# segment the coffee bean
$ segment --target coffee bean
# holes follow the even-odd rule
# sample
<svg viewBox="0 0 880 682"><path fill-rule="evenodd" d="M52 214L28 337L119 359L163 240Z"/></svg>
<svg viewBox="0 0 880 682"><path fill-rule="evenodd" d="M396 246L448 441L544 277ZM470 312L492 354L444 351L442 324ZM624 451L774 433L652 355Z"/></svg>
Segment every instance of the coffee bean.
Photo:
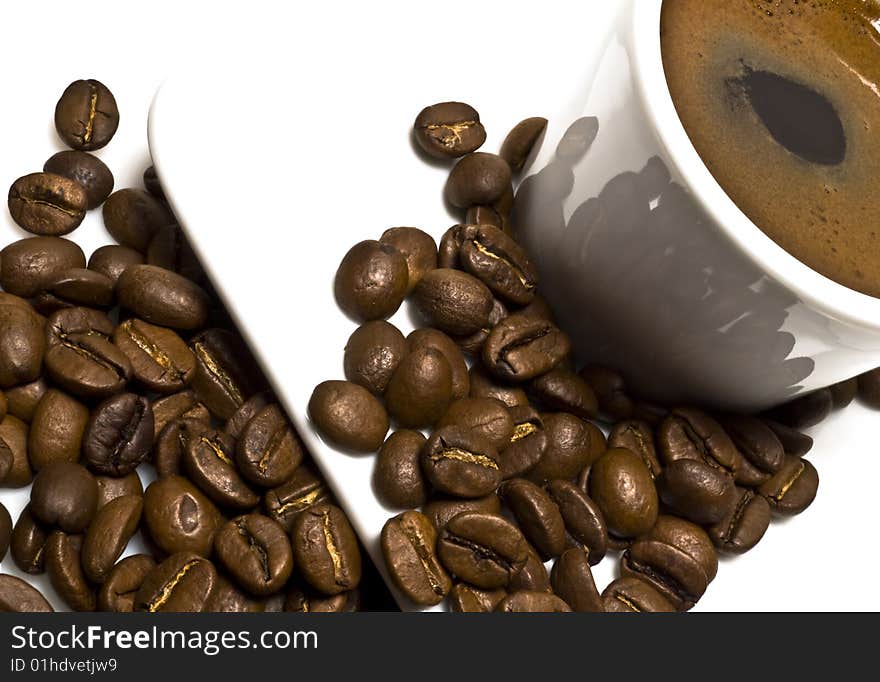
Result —
<svg viewBox="0 0 880 682"><path fill-rule="evenodd" d="M558 506L544 490L533 483L521 478L515 478L504 482L499 491L503 501L513 514L526 539L535 546L544 559L559 556L565 549L566 536L564 522Z"/></svg>
<svg viewBox="0 0 880 682"><path fill-rule="evenodd" d="M113 341L130 361L134 378L150 390L165 394L183 390L191 380L195 372L195 357L189 348L175 331L154 325L132 317L116 327L113 334Z"/></svg>
<svg viewBox="0 0 880 682"><path fill-rule="evenodd" d="M474 397L485 397L498 399L509 407L524 406L529 406L528 399L523 389L519 387L503 385L493 378L489 376L481 366L475 365L469 370L470 386L469 396Z"/></svg>
<svg viewBox="0 0 880 682"><path fill-rule="evenodd" d="M513 525L498 515L466 511L449 520L441 534L438 546L439 557L446 569L463 580L478 587L489 589L506 586L525 564L528 557L527 544L521 532Z"/></svg>
<svg viewBox="0 0 880 682"><path fill-rule="evenodd" d="M16 180L10 188L8 196L8 206L10 214L17 224L30 233L45 236L60 236L70 233L80 225L85 215L88 204L88 199L85 189L75 181L66 176L43 172L26 175Z"/></svg>
<svg viewBox="0 0 880 682"><path fill-rule="evenodd" d="M192 482L216 504L221 507L242 511L251 509L259 503L259 496L245 483L235 465L235 440L227 434L206 425L203 430L188 432L183 449L182 462L183 467Z"/></svg>
<svg viewBox="0 0 880 682"><path fill-rule="evenodd" d="M217 576L213 590L203 610L209 613L262 613L267 611L267 600L251 596L245 592L229 579L224 572L220 571Z"/></svg>
<svg viewBox="0 0 880 682"><path fill-rule="evenodd" d="M537 377L529 382L528 390L535 400L549 410L567 412L584 419L591 419L597 417L598 413L597 400L590 386L578 375L562 367L556 367L548 372Z"/></svg>
<svg viewBox="0 0 880 682"><path fill-rule="evenodd" d="M55 526L68 533L77 533L85 530L94 517L97 507L97 484L93 475L81 465L68 462L55 462L43 468L35 477L30 497L31 501L30 509L36 520L48 526Z"/></svg>
<svg viewBox="0 0 880 682"><path fill-rule="evenodd" d="M111 140L117 129L119 122L119 113L114 96L105 85L93 79L74 81L65 89L56 105L54 118L56 130L63 141L70 147L77 150L90 151L102 148Z"/></svg>
<svg viewBox="0 0 880 682"><path fill-rule="evenodd" d="M406 260L408 274L406 295L410 294L426 272L437 268L437 245L433 238L422 230L412 227L397 227L386 230L379 239L381 244L387 244L395 248Z"/></svg>
<svg viewBox="0 0 880 682"><path fill-rule="evenodd" d="M107 475L124 476L132 471L147 458L153 445L154 433L154 421L149 399L133 393L122 393L107 399L97 406L90 418L84 435L83 452L88 466L95 472Z"/></svg>
<svg viewBox="0 0 880 682"><path fill-rule="evenodd" d="M113 305L114 297L114 283L107 277L99 273L83 268L73 268L60 272L37 296L34 303L36 309L43 314L50 315L60 309L69 307L82 306L105 309L109 308Z"/></svg>
<svg viewBox="0 0 880 682"><path fill-rule="evenodd" d="M695 409L675 409L660 425L657 432L658 444L665 466L678 459L692 459L701 460L712 466L718 467L735 476L737 464L740 458L736 448L730 438L719 423L708 415Z"/></svg>
<svg viewBox="0 0 880 682"><path fill-rule="evenodd" d="M132 248L141 253L145 253L151 241L160 228L175 222L173 215L165 205L144 190L127 188L113 192L105 202L102 209L103 221L109 233L120 245Z"/></svg>
<svg viewBox="0 0 880 682"><path fill-rule="evenodd" d="M639 400L634 404L633 417L646 422L652 427L656 429L660 424L669 414L670 410L665 407L652 403L643 400Z"/></svg>
<svg viewBox="0 0 880 682"><path fill-rule="evenodd" d="M135 595L143 583L146 577L156 566L156 562L149 555L141 554L135 554L127 557L115 565L110 571L100 588L97 595L97 605L99 610L106 612L129 613L134 610Z"/></svg>
<svg viewBox="0 0 880 682"><path fill-rule="evenodd" d="M497 451L487 439L471 431L455 426L448 426L436 430L428 440L422 451L421 458L422 469L435 490L460 497L475 498L484 496L495 490L501 482L501 476Z"/></svg>
<svg viewBox="0 0 880 682"><path fill-rule="evenodd" d="M128 247L116 245L107 245L94 250L88 261L88 268L106 276L115 284L124 270L133 265L143 264L144 260L142 255L137 251Z"/></svg>
<svg viewBox="0 0 880 682"><path fill-rule="evenodd" d="M187 480L179 476L171 475L154 481L146 489L144 495L144 522L151 538L162 551L168 554L179 552L191 552L207 557L212 549L214 534L223 522L223 518L212 502Z"/></svg>
<svg viewBox="0 0 880 682"><path fill-rule="evenodd" d="M98 500L97 509L99 511L110 502L115 499L127 495L133 495L142 497L144 492L142 483L136 471L133 471L127 475L122 477L104 476L96 476L96 481L98 488Z"/></svg>
<svg viewBox="0 0 880 682"><path fill-rule="evenodd" d="M358 452L373 452L381 447L389 427L389 419L384 407L371 393L362 387L350 382L336 381L325 381L318 385L313 392L308 405L308 414L323 437L327 439L331 444Z"/></svg>
<svg viewBox="0 0 880 682"><path fill-rule="evenodd" d="M425 437L418 431L402 429L394 432L384 443L378 453L373 474L373 487L377 498L388 507L409 509L420 506L425 503L428 493L428 487L420 466L420 453L426 441Z"/></svg>
<svg viewBox="0 0 880 682"><path fill-rule="evenodd" d="M251 483L265 487L275 487L291 477L303 459L304 451L300 439L278 404L271 404L261 410L244 428L236 449L236 462L243 477Z"/></svg>
<svg viewBox="0 0 880 682"><path fill-rule="evenodd" d="M452 378L450 366L444 355L432 348L422 348L408 354L400 363L391 378L385 395L387 408L391 416L404 427L416 428L435 424L444 413L449 405L452 397Z"/></svg>
<svg viewBox="0 0 880 682"><path fill-rule="evenodd" d="M422 349L431 348L441 353L449 364L452 375L452 399L457 400L467 396L470 389L470 378L468 372L468 366L462 353L456 342L446 334L436 329L425 328L413 330L406 338L406 345L408 352L412 353Z"/></svg>
<svg viewBox="0 0 880 682"><path fill-rule="evenodd" d="M437 428L449 426L456 426L473 432L488 440L497 451L509 445L514 433L514 423L509 411L504 404L494 398L463 398L452 403L437 423Z"/></svg>
<svg viewBox="0 0 880 682"><path fill-rule="evenodd" d="M804 459L786 455L782 466L776 474L757 489L758 493L767 499L773 512L782 515L794 515L803 512L813 501L817 493L819 482L818 472L810 462Z"/></svg>
<svg viewBox="0 0 880 682"><path fill-rule="evenodd" d="M6 507L0 502L0 561L2 561L8 551L12 538L13 526L11 517Z"/></svg>
<svg viewBox="0 0 880 682"><path fill-rule="evenodd" d="M282 527L276 522L260 514L248 514L229 521L217 531L214 542L214 549L217 559L246 591L257 596L268 596L281 588L290 576L293 569L293 557L291 545Z"/></svg>
<svg viewBox="0 0 880 682"><path fill-rule="evenodd" d="M29 462L27 449L28 433L28 426L23 422L10 414L5 417L0 423L0 470L4 470L5 474L0 480L0 486L11 488L18 488L28 485L34 476Z"/></svg>
<svg viewBox="0 0 880 682"><path fill-rule="evenodd" d="M236 439L240 438L243 430L247 423L270 403L270 397L267 393L261 392L253 395L240 406L227 421L222 430Z"/></svg>
<svg viewBox="0 0 880 682"><path fill-rule="evenodd" d="M528 479L540 484L555 479L571 479L577 476L579 472L599 459L605 452L605 438L601 431L594 424L582 420L573 415L563 412L543 414L544 431L547 437L547 446L541 459L527 474Z"/></svg>
<svg viewBox="0 0 880 682"><path fill-rule="evenodd" d="M503 159L497 155L481 152L474 152L463 157L450 172L445 189L446 197L453 206L465 209L473 205L494 204L511 185L511 169Z"/></svg>
<svg viewBox="0 0 880 682"><path fill-rule="evenodd" d="M299 466L291 477L281 485L266 492L263 501L263 506L267 515L278 523L289 533L292 528L293 521L297 515L310 508L319 504L332 502L331 495L324 481L309 465L304 463Z"/></svg>
<svg viewBox="0 0 880 682"><path fill-rule="evenodd" d="M470 206L466 212L465 223L473 225L491 225L500 229L505 229L506 221L492 206L478 206Z"/></svg>
<svg viewBox="0 0 880 682"><path fill-rule="evenodd" d="M579 612L604 612L603 602L595 584L586 553L578 548L573 548L564 552L555 562L551 572L551 583L556 594L570 606L572 611Z"/></svg>
<svg viewBox="0 0 880 682"><path fill-rule="evenodd" d="M718 419L743 458L736 468L736 481L741 485L751 486L760 485L781 467L785 453L782 444L774 433L763 421L756 417L736 415L723 415Z"/></svg>
<svg viewBox="0 0 880 682"><path fill-rule="evenodd" d="M387 387L392 375L408 351L404 336L395 326L383 320L376 320L362 325L351 334L345 347L344 368L346 379L366 388L376 395L381 395Z"/></svg>
<svg viewBox="0 0 880 682"><path fill-rule="evenodd" d="M227 330L214 328L199 334L191 339L190 346L196 359L196 370L190 384L199 400L205 404L212 413L221 419L229 419L235 412L251 395L259 390L259 371L246 346L239 336Z"/></svg>
<svg viewBox="0 0 880 682"><path fill-rule="evenodd" d="M508 134L503 141L499 154L508 164L513 172L520 172L531 154L534 147L545 131L548 122L546 118L540 117L530 117L519 122Z"/></svg>
<svg viewBox="0 0 880 682"><path fill-rule="evenodd" d="M515 381L524 381L548 372L561 362L570 352L570 342L567 336L555 326L545 321L514 314L509 316L493 328L483 347L483 360L489 370L496 376L504 380Z"/></svg>
<svg viewBox="0 0 880 682"><path fill-rule="evenodd" d="M463 512L480 512L499 515L501 508L500 498L493 493L483 497L472 499L465 499L437 496L431 499L423 508L423 512L430 520L440 534L450 519Z"/></svg>
<svg viewBox="0 0 880 682"><path fill-rule="evenodd" d="M615 535L623 538L636 537L650 530L656 521L658 510L658 500L656 488L647 468L639 457L628 450L621 448L611 448L592 465L589 477L589 494L599 507L606 521L609 531Z"/></svg>
<svg viewBox="0 0 880 682"><path fill-rule="evenodd" d="M206 276L199 260L182 230L177 224L170 224L160 227L150 241L146 251L146 263L172 271L188 279L198 283L203 283Z"/></svg>
<svg viewBox="0 0 880 682"><path fill-rule="evenodd" d="M509 415L513 423L513 431L508 443L499 450L499 461L503 479L507 479L527 473L541 460L548 446L548 437L544 427L544 423L540 414L528 405L509 408Z"/></svg>
<svg viewBox="0 0 880 682"><path fill-rule="evenodd" d="M441 159L456 158L474 151L482 145L486 137L486 133L480 121L479 114L473 107L461 102L444 102L425 107L415 119L414 128L415 139L421 148L430 156Z"/></svg>
<svg viewBox="0 0 880 682"><path fill-rule="evenodd" d="M57 389L49 389L42 397L34 413L28 437L28 457L33 471L38 471L51 463L60 461L77 462L80 458L83 435L89 419L89 410L85 405Z"/></svg>
<svg viewBox="0 0 880 682"><path fill-rule="evenodd" d="M795 429L804 429L818 424L828 416L833 408L833 397L830 389L825 388L808 394L791 401L772 410L768 414L769 418Z"/></svg>
<svg viewBox="0 0 880 682"><path fill-rule="evenodd" d="M120 305L144 320L157 325L184 330L194 330L203 327L208 320L209 310L209 299L204 290L193 282L175 273L156 266L143 264L130 266L121 274L117 283L116 291Z"/></svg>
<svg viewBox="0 0 880 682"><path fill-rule="evenodd" d="M381 546L386 565L395 584L414 603L420 605L433 605L439 603L451 589L453 583L440 563L436 553L437 534L429 519L418 511L408 511L386 521L381 533Z"/></svg>
<svg viewBox="0 0 880 682"><path fill-rule="evenodd" d="M675 611L675 607L660 593L644 581L633 577L622 577L615 580L606 587L602 594L602 599L604 610L610 613L648 613L671 612Z"/></svg>
<svg viewBox="0 0 880 682"><path fill-rule="evenodd" d="M40 373L45 351L45 337L43 321L28 304L20 305L16 296L8 296L0 301L0 388L9 389L17 385L34 381Z"/></svg>
<svg viewBox="0 0 880 682"><path fill-rule="evenodd" d="M178 552L169 557L147 574L136 594L134 601L134 610L150 612L199 612L204 610L217 581L216 569L211 562L201 556L186 552Z"/></svg>
<svg viewBox="0 0 880 682"><path fill-rule="evenodd" d="M394 246L367 239L357 244L348 251L341 262L335 277L334 288L337 303L345 313L360 321L386 319L396 312L408 291L408 269L406 259Z"/></svg>
<svg viewBox="0 0 880 682"><path fill-rule="evenodd" d="M517 613L568 613L573 611L558 595L522 590L513 593L504 598L495 608L496 612Z"/></svg>
<svg viewBox="0 0 880 682"><path fill-rule="evenodd" d="M507 586L509 592L524 590L551 593L552 589L549 575L542 559L534 548L527 543L528 556L525 564L510 580Z"/></svg>
<svg viewBox="0 0 880 682"><path fill-rule="evenodd" d="M44 172L59 175L76 182L84 190L86 197L86 209L91 210L103 203L112 191L114 184L114 179L110 170L97 156L81 151L62 151L55 154L46 161L43 168Z"/></svg>
<svg viewBox="0 0 880 682"><path fill-rule="evenodd" d="M416 306L429 325L452 335L461 336L468 335L478 331L488 324L494 300L490 290L479 279L461 271L445 268L438 268L425 274L416 287L414 293L414 299Z"/></svg>
<svg viewBox="0 0 880 682"><path fill-rule="evenodd" d="M125 495L115 499L107 504L97 512L85 535L82 550L82 566L87 577L92 581L99 584L105 581L117 560L138 528L143 508L143 501L141 495Z"/></svg>
<svg viewBox="0 0 880 682"><path fill-rule="evenodd" d="M332 595L357 587L361 578L361 557L356 538L346 516L338 507L328 504L314 506L297 516L293 523L291 539L295 561L299 571L311 586L327 595Z"/></svg>
<svg viewBox="0 0 880 682"><path fill-rule="evenodd" d="M696 523L706 525L716 523L726 516L732 509L736 499L734 481L728 474L702 461L683 459L669 463L657 479L657 488L661 500L673 512Z"/></svg>
<svg viewBox="0 0 880 682"><path fill-rule="evenodd" d="M462 582L454 584L448 596L448 601L451 611L467 613L485 613L492 612L498 604L508 595L504 589L482 590Z"/></svg>
<svg viewBox="0 0 880 682"><path fill-rule="evenodd" d="M880 368L867 372L857 377L858 391L858 396L864 403L873 408L880 408ZM4 283L4 289L9 290Z"/></svg>
<svg viewBox="0 0 880 682"><path fill-rule="evenodd" d="M721 551L736 554L742 554L754 547L761 539L769 526L771 517L769 504L765 498L746 488L737 487L735 503L724 517L715 524L709 527L707 531L715 546Z"/></svg>
<svg viewBox="0 0 880 682"><path fill-rule="evenodd" d="M2 265L0 272L0 285L6 293L27 298L33 297L48 285L57 274L67 269L85 267L85 257L80 247L74 242L57 237L31 237L12 242L0 251L0 261Z"/></svg>
<svg viewBox="0 0 880 682"><path fill-rule="evenodd" d="M462 352L478 358L481 356L483 346L490 333L492 328L506 318L509 314L508 310L500 300L495 299L486 325L476 332L467 336L459 336L455 338L454 342Z"/></svg>
<svg viewBox="0 0 880 682"><path fill-rule="evenodd" d="M532 300L528 305L517 310L517 313L524 316L537 318L545 320L556 325L556 317L546 300L541 295L536 293Z"/></svg>
<svg viewBox="0 0 880 682"><path fill-rule="evenodd" d="M30 505L26 505L22 511L12 530L10 549L11 556L16 566L22 571L29 574L40 574L44 572L44 547L49 534L48 530L38 523L30 512Z"/></svg>
<svg viewBox="0 0 880 682"><path fill-rule="evenodd" d="M154 417L154 436L157 441L160 432L172 421L179 419L190 419L207 423L211 419L207 408L198 400L193 391L187 390L172 395L157 399L152 405L152 409ZM238 434L231 434L236 438Z"/></svg>
<svg viewBox="0 0 880 682"><path fill-rule="evenodd" d="M634 404L627 392L623 377L611 369L598 365L587 365L580 371L580 375L591 387L597 399L600 413L608 417L614 422L631 419L634 409Z"/></svg>
<svg viewBox="0 0 880 682"><path fill-rule="evenodd" d="M6 389L5 394L8 408L7 413L27 423L31 422L40 401L48 389L46 381L41 377L34 381L11 388ZM44 338L43 334L39 335Z"/></svg>
<svg viewBox="0 0 880 682"><path fill-rule="evenodd" d="M858 392L858 381L857 376L853 378L840 382L829 387L832 396L833 406L836 409L840 409L849 405L855 398Z"/></svg>
<svg viewBox="0 0 880 682"><path fill-rule="evenodd" d="M564 523L568 545L577 547L587 553L590 565L596 565L605 556L608 545L608 530L599 506L577 486L569 481L563 480L554 480L547 485L547 492L558 507Z"/></svg>
<svg viewBox="0 0 880 682"><path fill-rule="evenodd" d="M616 423L612 428L608 438L608 446L614 448L625 448L638 455L645 464L653 478L657 477L661 470L660 462L657 457L653 431L647 422L635 419L629 419Z"/></svg>
<svg viewBox="0 0 880 682"><path fill-rule="evenodd" d="M74 611L86 612L94 611L96 607L96 592L83 573L81 560L83 539L82 535L69 535L60 531L55 531L50 534L45 546L45 554L46 570L52 585L61 600Z"/></svg>
<svg viewBox="0 0 880 682"><path fill-rule="evenodd" d="M37 612L53 612L52 607L41 593L31 585L18 577L7 574L0 573L0 612L24 613Z"/></svg>

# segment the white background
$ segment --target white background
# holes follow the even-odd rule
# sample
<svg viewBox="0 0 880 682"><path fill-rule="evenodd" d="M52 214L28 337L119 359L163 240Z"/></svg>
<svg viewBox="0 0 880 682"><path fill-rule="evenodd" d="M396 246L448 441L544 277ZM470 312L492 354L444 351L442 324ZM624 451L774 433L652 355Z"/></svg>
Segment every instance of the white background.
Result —
<svg viewBox="0 0 880 682"><path fill-rule="evenodd" d="M353 241L376 237L388 226L416 223L437 236L455 220L438 197L445 170L423 164L408 146L407 125L422 104L460 96L478 107L490 132L486 150L495 150L506 129L526 115L552 115L560 98L570 96L596 43L607 3L535 3L373 4L215 3L154 2L142 4L94 1L82 6L59 2L3 3L0 69L5 96L0 111L0 188L7 187L20 175L37 170L60 146L51 123L54 105L63 88L75 78L99 78L115 93L121 113L120 129L110 145L98 154L114 172L118 187L137 186L148 162L147 113L155 89L170 76L164 115L154 131L173 198L209 264L223 276L224 289L301 426L310 389L320 379L341 377L341 347L354 326L333 309L329 289L335 264ZM699 610L875 610L880 608L880 588L872 575L879 556L873 537L880 466L872 431L880 416L854 405L814 430L817 445L808 457L817 467L821 481L818 500L803 516L773 525L764 540L745 557L724 561ZM369 503L368 462L360 461L357 475L334 474L334 480L361 487L347 499L350 513ZM96 211L73 236L88 252L108 240ZM276 321L278 308L307 311L319 333L309 334ZM0 207L0 243L24 236ZM27 493L2 490L0 498L16 517ZM307 437L325 460L348 471L354 465ZM595 570L601 590L615 569L608 560ZM273 281L273 264L296 263L281 281ZM268 244L277 260L261 261L254 246ZM307 301L290 293L306 281ZM16 572L8 557L1 570ZM406 328L406 312L393 321ZM281 193L277 206L266 204Z"/></svg>

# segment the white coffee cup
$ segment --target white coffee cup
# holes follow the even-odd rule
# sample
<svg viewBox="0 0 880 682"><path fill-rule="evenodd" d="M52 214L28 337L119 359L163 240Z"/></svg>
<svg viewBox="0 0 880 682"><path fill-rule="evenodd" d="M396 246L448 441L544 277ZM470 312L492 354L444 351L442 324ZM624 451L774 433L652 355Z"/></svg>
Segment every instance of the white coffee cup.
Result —
<svg viewBox="0 0 880 682"><path fill-rule="evenodd" d="M733 203L702 162L678 118L664 75L659 31L662 0L630 0L622 10L591 82L576 84L577 95L551 120L543 144L520 189L515 210L515 231L534 256L543 277L542 290L555 308L563 328L570 331L579 360L600 363L620 370L638 395L667 404L696 403L730 409L759 410L880 366L880 300L844 287L809 268L773 242ZM593 122L581 117L597 117L599 134L581 159L572 159L571 150L584 143Z"/></svg>

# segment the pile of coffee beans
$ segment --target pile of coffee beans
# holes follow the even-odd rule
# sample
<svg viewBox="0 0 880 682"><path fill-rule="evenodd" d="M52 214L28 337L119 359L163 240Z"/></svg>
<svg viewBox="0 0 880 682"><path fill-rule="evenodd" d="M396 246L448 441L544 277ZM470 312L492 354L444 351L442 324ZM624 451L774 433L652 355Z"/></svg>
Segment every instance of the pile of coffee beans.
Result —
<svg viewBox="0 0 880 682"><path fill-rule="evenodd" d="M167 204L154 169L144 172L144 187L114 190L113 172L91 152L108 144L117 128L120 114L111 91L95 79L72 82L59 99L54 120L60 138L72 149L52 155L41 172L21 176L10 188L8 206L14 221L34 236L12 242L0 254L0 487L17 488L31 485L30 501L16 521L0 503L0 561L9 550L16 566L27 575L46 573L60 601L77 611L351 611L366 607L386 609L394 605L378 574L363 556L348 519L339 508L210 285ZM50 611L50 604L36 588L16 576L0 573L0 611ZM100 205L107 230L119 244L100 247L88 259L77 244L64 238ZM149 552L122 557L135 535L142 536Z"/></svg>
<svg viewBox="0 0 880 682"><path fill-rule="evenodd" d="M438 245L421 229L399 226L349 249L336 272L335 292L340 308L360 324L345 344L343 380L325 381L314 389L308 414L323 437L340 450L376 454L373 489L384 506L405 511L387 521L380 538L388 571L399 589L417 606L446 604L455 611L679 611L693 608L716 575L719 554L744 554L761 540L773 517L802 513L818 493L818 473L804 457L813 441L801 432L859 394L880 408L880 371L798 399L766 415L717 414L690 407L663 407L637 399L614 369L591 365L575 369L568 338L539 292L539 273L515 237L512 179L521 171L547 124L543 118L525 119L508 134L498 155L477 151L487 137L477 111L466 103L448 102L427 107L416 117L413 135L424 152L437 159L459 159L451 169L445 189L447 201L462 210L464 222L447 230ZM424 324L406 337L388 320L408 297ZM608 554L617 557L620 576L600 592L590 569Z"/></svg>

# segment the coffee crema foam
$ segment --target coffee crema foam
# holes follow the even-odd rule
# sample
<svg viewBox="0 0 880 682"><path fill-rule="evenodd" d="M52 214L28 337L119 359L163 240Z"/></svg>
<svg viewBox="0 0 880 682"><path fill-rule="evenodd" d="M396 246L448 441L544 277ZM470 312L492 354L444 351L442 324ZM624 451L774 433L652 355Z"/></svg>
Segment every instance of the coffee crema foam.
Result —
<svg viewBox="0 0 880 682"><path fill-rule="evenodd" d="M780 246L813 269L844 286L880 298L880 203L874 198L880 170L880 0L664 0L660 30L664 67L674 104L691 141L717 181L749 218Z"/></svg>

